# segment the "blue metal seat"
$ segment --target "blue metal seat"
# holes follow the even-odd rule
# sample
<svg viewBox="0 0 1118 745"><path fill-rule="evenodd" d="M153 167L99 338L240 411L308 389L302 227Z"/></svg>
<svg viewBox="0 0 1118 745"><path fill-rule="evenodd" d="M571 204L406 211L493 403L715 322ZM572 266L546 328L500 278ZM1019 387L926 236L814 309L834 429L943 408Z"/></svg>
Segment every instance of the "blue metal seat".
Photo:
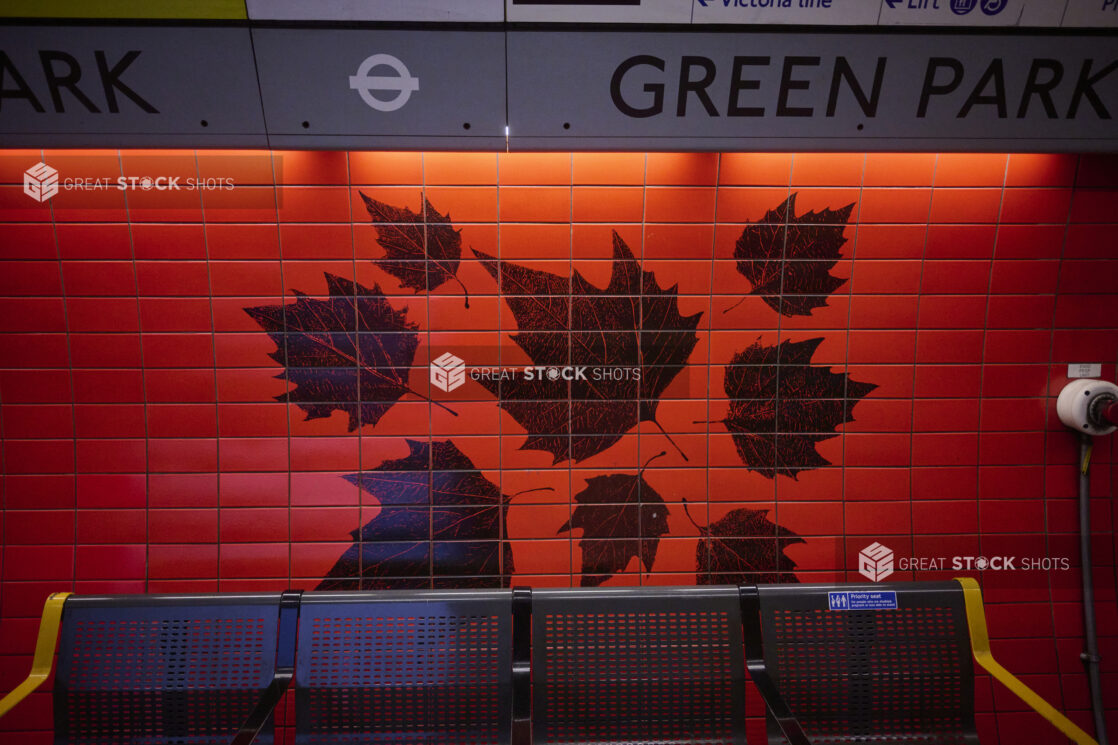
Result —
<svg viewBox="0 0 1118 745"><path fill-rule="evenodd" d="M94 745L136 744L229 745L275 676L280 598L278 594L224 594L220 595L173 595L71 596L65 602L54 696L55 742ZM273 741L270 721L263 728L257 741L266 745Z"/></svg>
<svg viewBox="0 0 1118 745"><path fill-rule="evenodd" d="M738 587L706 586L702 587L541 589L532 592L532 658L534 743L696 743L744 745L744 660Z"/></svg>
<svg viewBox="0 0 1118 745"><path fill-rule="evenodd" d="M506 744L510 742L512 661L512 593L508 591L439 591L309 592L302 596L296 671L296 744L330 745L352 743Z"/></svg>
<svg viewBox="0 0 1118 745"><path fill-rule="evenodd" d="M763 667L771 685L783 700L769 718L769 743L875 743L919 742L940 745L978 745L974 716L974 673L963 593L956 581L894 584L784 584L742 588L746 602L746 632L751 668L763 653ZM799 724L790 738L785 733L793 719Z"/></svg>

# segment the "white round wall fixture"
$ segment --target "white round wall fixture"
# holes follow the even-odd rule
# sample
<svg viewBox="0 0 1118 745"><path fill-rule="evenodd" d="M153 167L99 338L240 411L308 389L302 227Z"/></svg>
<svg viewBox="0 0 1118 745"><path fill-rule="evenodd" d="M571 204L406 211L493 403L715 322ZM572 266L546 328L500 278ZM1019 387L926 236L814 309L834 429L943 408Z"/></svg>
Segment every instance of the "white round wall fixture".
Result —
<svg viewBox="0 0 1118 745"><path fill-rule="evenodd" d="M1062 423L1076 431L1095 436L1111 434L1117 427L1102 419L1099 413L1105 406L1118 400L1118 385L1107 381L1088 379L1077 379L1069 382L1061 391L1057 400L1057 413Z"/></svg>

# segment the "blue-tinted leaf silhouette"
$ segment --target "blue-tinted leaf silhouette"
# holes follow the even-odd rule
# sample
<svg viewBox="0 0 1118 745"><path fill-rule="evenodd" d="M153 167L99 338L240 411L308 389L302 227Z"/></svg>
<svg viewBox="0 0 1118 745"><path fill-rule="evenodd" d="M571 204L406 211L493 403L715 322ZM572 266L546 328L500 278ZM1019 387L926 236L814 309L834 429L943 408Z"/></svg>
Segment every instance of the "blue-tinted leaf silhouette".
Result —
<svg viewBox="0 0 1118 745"><path fill-rule="evenodd" d="M840 249L845 242L844 229L854 207L853 203L839 209L814 211L795 217L794 209L797 194L793 193L783 204L768 212L755 224L747 225L736 243L734 255L737 260L737 270L753 284L751 294L759 295L771 308L786 316L809 315L814 308L826 305L826 297L847 281L829 274L840 258Z"/></svg>
<svg viewBox="0 0 1118 745"><path fill-rule="evenodd" d="M384 462L374 470L347 475L347 479L378 499L381 511L359 530L351 532L354 542L319 585L319 589L349 590L433 587L505 587L514 569L511 547L507 540L506 519L509 501L450 440L429 442L408 439L409 456Z"/></svg>
<svg viewBox="0 0 1118 745"><path fill-rule="evenodd" d="M765 346L757 342L735 355L725 370L724 389L730 400L729 415L722 421L731 433L737 452L748 468L772 479L776 473L796 478L798 472L830 464L815 450L815 443L837 436L836 427L853 419L852 411L855 404L878 386L852 380L848 374L831 372L828 366L811 365L811 358L823 339L816 338L800 342L785 341L776 346Z"/></svg>
<svg viewBox="0 0 1118 745"><path fill-rule="evenodd" d="M440 214L427 199L423 198L422 213L415 213L406 207L396 207L369 197L359 192L378 235L377 242L385 249L386 257L375 261L376 265L397 278L403 286L413 289L416 293L433 290L453 278L461 286L465 295L465 308L469 307L468 291L457 276L462 247L461 230L454 230L449 213L445 215Z"/></svg>
<svg viewBox="0 0 1118 745"><path fill-rule="evenodd" d="M276 378L288 380L296 387L276 397L280 401L295 403L305 412L307 420L328 417L336 410L348 414L348 430L352 431L364 425L375 425L394 403L411 390L406 383L418 344L418 326L407 320L407 309L393 310L376 284L371 290L353 281L326 273L329 297L317 300L295 290L296 303L245 308L246 312L266 331L278 348L269 356L287 369Z"/></svg>
<svg viewBox="0 0 1118 745"><path fill-rule="evenodd" d="M545 373L528 381L523 375L511 380L479 379L479 383L499 397L500 403L529 433L521 449L548 451L556 464L567 459L578 462L605 450L641 421L655 421L660 396L682 370L698 339L696 332L702 313L684 317L679 311L676 285L662 290L653 273L644 271L624 241L614 231L612 272L608 286L600 290L576 271L570 278L504 261L475 250L484 268L498 281L502 295L517 320L519 332L511 337ZM585 368L586 377L569 381L547 375L564 367ZM620 377L595 380L593 369L616 371ZM624 375L625 370L639 370L639 377Z"/></svg>

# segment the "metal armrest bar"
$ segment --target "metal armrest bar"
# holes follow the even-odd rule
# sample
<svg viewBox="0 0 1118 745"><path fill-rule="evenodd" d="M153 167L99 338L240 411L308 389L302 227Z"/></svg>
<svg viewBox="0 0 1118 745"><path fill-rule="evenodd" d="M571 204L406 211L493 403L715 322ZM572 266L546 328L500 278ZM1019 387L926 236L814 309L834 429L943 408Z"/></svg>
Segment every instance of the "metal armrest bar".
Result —
<svg viewBox="0 0 1118 745"><path fill-rule="evenodd" d="M810 745L810 742L797 718L793 714L780 694L765 664L760 619L760 598L756 586L738 586L744 635L744 644L747 669L761 696L773 717L791 745Z"/></svg>
<svg viewBox="0 0 1118 745"><path fill-rule="evenodd" d="M975 660L997 680L1052 724L1071 740L1080 745L1098 745L1097 741L1090 736L995 660L991 651L981 591L977 581L972 578L955 578L963 589L972 650Z"/></svg>
<svg viewBox="0 0 1118 745"><path fill-rule="evenodd" d="M512 592L512 627L513 637L512 660L512 728L511 739L512 745L530 745L532 741L531 710L531 636L532 590L527 587L515 587Z"/></svg>
<svg viewBox="0 0 1118 745"><path fill-rule="evenodd" d="M62 613L66 598L70 596L70 591L50 594L44 604L37 641L34 653L31 672L25 680L0 701L0 718L4 715L41 685L50 675L56 648Z"/></svg>
<svg viewBox="0 0 1118 745"><path fill-rule="evenodd" d="M233 745L250 745L255 739L282 698L294 677L297 630L302 591L289 591L282 593L280 601L279 626L277 638L276 663L273 679L266 688L254 709L242 725L233 741Z"/></svg>

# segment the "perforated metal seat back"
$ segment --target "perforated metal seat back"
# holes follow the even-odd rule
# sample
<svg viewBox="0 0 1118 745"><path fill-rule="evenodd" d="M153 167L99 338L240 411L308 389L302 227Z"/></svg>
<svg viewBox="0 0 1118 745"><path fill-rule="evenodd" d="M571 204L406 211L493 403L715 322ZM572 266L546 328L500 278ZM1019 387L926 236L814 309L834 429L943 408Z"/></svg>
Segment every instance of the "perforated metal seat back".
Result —
<svg viewBox="0 0 1118 745"><path fill-rule="evenodd" d="M279 595L253 595L209 596L81 596L68 599L64 609L54 700L56 742L94 745L229 744L274 674ZM273 740L270 725L256 741L266 744Z"/></svg>
<svg viewBox="0 0 1118 745"><path fill-rule="evenodd" d="M744 743L744 669L740 607L736 587L704 587L541 590L533 591L533 726L536 743Z"/></svg>
<svg viewBox="0 0 1118 745"><path fill-rule="evenodd" d="M816 585L772 585L759 587L765 661L784 700L814 744L861 743L926 743L938 745L968 745L978 742L974 722L974 676L963 596L955 582L928 583ZM896 592L896 609L829 610L828 592ZM769 737L771 743L787 742L770 720ZM850 595L844 600L836 596L835 607L851 606Z"/></svg>
<svg viewBox="0 0 1118 745"><path fill-rule="evenodd" d="M371 743L508 744L511 724L511 593L507 591L416 591L313 593L303 594L296 668L296 740L298 744Z"/></svg>

